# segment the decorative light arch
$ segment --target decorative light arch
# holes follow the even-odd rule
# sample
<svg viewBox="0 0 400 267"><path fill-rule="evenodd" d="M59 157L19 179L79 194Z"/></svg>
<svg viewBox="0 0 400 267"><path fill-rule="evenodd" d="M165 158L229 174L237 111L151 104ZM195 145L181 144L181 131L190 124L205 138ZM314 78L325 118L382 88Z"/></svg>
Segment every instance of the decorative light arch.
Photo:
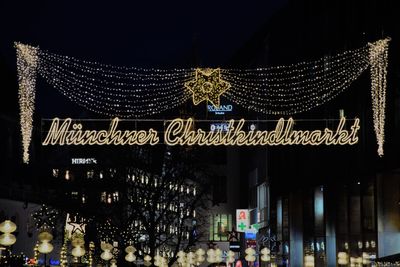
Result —
<svg viewBox="0 0 400 267"><path fill-rule="evenodd" d="M32 133L32 120L35 104L36 78L38 74L61 93L72 101L90 110L108 116L129 117L141 117L156 114L177 107L192 98L195 105L207 100L217 108L220 102L220 96L224 96L236 104L261 113L279 115L289 115L306 111L328 102L342 92L369 67L371 74L371 91L374 127L377 140L379 157L383 155L387 69L388 61L388 46L390 37L366 45L358 49L350 50L328 57L323 57L317 60L297 63L289 65L250 69L150 69L114 66L55 54L32 46L16 42L20 113L23 150L23 162L29 163L29 149Z"/></svg>

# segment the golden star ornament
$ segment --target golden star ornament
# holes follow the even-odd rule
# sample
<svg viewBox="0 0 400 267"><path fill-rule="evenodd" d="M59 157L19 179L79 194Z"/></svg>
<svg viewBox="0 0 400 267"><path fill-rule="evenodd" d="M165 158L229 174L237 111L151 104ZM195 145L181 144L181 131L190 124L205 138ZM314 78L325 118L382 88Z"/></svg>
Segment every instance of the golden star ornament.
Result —
<svg viewBox="0 0 400 267"><path fill-rule="evenodd" d="M231 87L230 83L226 81L221 79L221 73L219 68L213 69L208 68L204 69L197 68L195 71L195 79L192 80L185 83L185 87L192 92L193 102L196 106L203 101L209 101L213 106L218 108L220 105L220 96Z"/></svg>

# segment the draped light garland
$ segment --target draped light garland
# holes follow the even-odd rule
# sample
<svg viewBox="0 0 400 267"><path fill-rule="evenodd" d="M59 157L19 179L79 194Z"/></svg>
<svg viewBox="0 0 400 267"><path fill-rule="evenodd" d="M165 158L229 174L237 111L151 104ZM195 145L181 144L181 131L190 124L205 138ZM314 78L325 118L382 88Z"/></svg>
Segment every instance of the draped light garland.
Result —
<svg viewBox="0 0 400 267"><path fill-rule="evenodd" d="M17 61L17 66L19 90L20 117L23 151L23 161L27 164L29 161L29 148L32 134L33 112L34 112L36 75L38 64L38 48L27 45L16 43Z"/></svg>
<svg viewBox="0 0 400 267"><path fill-rule="evenodd" d="M387 76L388 54L388 43L389 39L383 39L385 40L380 40L374 43L369 44L369 57L371 65L371 91L373 114L374 128L377 140L378 146L378 152L379 156L383 156L384 152L383 148L384 140L385 113L386 97Z"/></svg>
<svg viewBox="0 0 400 267"><path fill-rule="evenodd" d="M22 139L25 163L29 162L29 148L32 132L32 119L34 108L36 75L38 74L72 101L94 112L109 116L128 117L140 117L153 115L177 107L192 98L195 105L206 100L218 108L220 101L220 96L224 96L231 101L248 109L267 114L282 115L289 115L306 111L326 103L348 88L366 69L371 68L371 94L373 106L374 127L378 145L378 155L383 156L386 81L388 58L388 44L391 38L386 38L367 45L358 49L350 50L331 56L326 56L314 61L302 62L285 66L276 66L264 68L246 69L150 69L114 66L55 54L32 46L16 43L20 110Z"/></svg>

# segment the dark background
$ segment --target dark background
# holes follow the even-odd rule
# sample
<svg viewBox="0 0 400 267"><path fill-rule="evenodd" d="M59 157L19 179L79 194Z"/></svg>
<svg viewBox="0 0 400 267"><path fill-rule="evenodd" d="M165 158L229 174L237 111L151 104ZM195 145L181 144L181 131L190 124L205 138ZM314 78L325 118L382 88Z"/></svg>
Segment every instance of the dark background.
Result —
<svg viewBox="0 0 400 267"><path fill-rule="evenodd" d="M347 91L334 100L321 107L293 117L305 119L312 118L325 119L338 118L340 109L344 109L348 118L361 117L360 144L350 147L276 147L269 150L268 168L277 183L287 183L295 187L304 183L319 183L321 179L338 180L398 168L400 143L398 139L400 121L398 24L396 18L399 9L395 7L394 1L281 1L275 0L254 2L208 1L195 2L149 1L63 1L2 1L0 5L0 86L2 93L0 100L1 137L0 142L0 178L4 196L20 198L19 192L31 191L25 185L43 184L51 164L64 164L63 160L71 155L93 154L107 158L109 151L102 149L82 152L63 148L46 152L40 145L40 118L64 117L83 118L102 118L69 101L38 78L31 165L26 166L21 163L21 156L17 88L17 80L13 42L18 41L60 54L109 64L144 67L170 68L179 67L252 67L294 63L298 61L318 59L324 55L362 46L371 41L389 36L393 39L390 45L387 102L385 157L380 159L375 152L377 148L373 130L369 72L365 72ZM244 111L237 107L233 117L272 119L276 117ZM189 102L185 108L197 118L208 118L203 104L193 110ZM204 161L215 161L221 153L211 153L204 147ZM244 159L256 152L243 149ZM178 114L173 112L156 116L160 118ZM314 128L311 122L308 128Z"/></svg>

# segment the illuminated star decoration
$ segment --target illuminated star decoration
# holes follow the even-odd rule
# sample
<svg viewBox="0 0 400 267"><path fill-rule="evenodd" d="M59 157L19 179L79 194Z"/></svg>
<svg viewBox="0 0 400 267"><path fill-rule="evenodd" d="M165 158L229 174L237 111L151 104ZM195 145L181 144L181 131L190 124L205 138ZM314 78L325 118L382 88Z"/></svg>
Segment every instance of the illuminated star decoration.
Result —
<svg viewBox="0 0 400 267"><path fill-rule="evenodd" d="M239 233L233 228L232 227L232 231L228 231L228 241L239 241Z"/></svg>
<svg viewBox="0 0 400 267"><path fill-rule="evenodd" d="M97 228L99 237L101 241L105 241L107 242L114 239L118 231L117 227L113 225L110 219L107 219L104 223L100 224Z"/></svg>
<svg viewBox="0 0 400 267"><path fill-rule="evenodd" d="M223 93L229 89L231 85L226 81L221 79L221 73L219 68L213 69L208 68L204 69L197 68L195 71L195 79L185 83L185 87L192 92L193 102L196 106L203 101L208 101L213 104L213 106L218 108L220 105L220 97Z"/></svg>
<svg viewBox="0 0 400 267"><path fill-rule="evenodd" d="M50 208L45 205L42 205L40 209L34 212L32 216L38 229L51 228L55 228L56 218L59 213L55 210Z"/></svg>
<svg viewBox="0 0 400 267"><path fill-rule="evenodd" d="M72 236L76 233L77 234L83 235L85 234L86 220L83 218L79 216L72 216L69 214L67 214L66 229L70 234L70 236Z"/></svg>
<svg viewBox="0 0 400 267"><path fill-rule="evenodd" d="M130 244L131 245L136 238L136 234L135 228L133 224L134 223L130 223L126 228L121 234L121 236L126 244Z"/></svg>

